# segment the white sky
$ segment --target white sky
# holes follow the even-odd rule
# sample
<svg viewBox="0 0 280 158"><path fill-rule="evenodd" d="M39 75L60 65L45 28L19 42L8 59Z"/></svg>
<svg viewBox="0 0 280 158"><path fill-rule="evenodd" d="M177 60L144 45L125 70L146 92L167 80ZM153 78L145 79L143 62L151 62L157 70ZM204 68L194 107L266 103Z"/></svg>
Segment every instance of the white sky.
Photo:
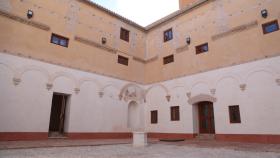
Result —
<svg viewBox="0 0 280 158"><path fill-rule="evenodd" d="M91 0L94 2L103 6L104 7L109 9L133 21L143 26L146 26L175 11L179 9L179 0Z"/></svg>

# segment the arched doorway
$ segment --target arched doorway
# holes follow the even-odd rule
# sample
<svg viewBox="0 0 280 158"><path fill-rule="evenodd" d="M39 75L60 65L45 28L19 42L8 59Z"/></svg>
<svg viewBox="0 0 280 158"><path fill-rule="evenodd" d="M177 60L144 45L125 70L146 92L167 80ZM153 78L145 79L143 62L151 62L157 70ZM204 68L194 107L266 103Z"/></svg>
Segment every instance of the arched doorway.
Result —
<svg viewBox="0 0 280 158"><path fill-rule="evenodd" d="M204 134L215 134L215 128L214 113L213 104L212 102L204 101L196 104L198 111L198 125L199 133Z"/></svg>
<svg viewBox="0 0 280 158"><path fill-rule="evenodd" d="M142 130L143 126L142 125L143 122L142 117L143 119L142 115L142 111L143 112L140 105L135 101L131 101L128 105L128 109L127 126L128 128L132 130L130 131L138 131Z"/></svg>

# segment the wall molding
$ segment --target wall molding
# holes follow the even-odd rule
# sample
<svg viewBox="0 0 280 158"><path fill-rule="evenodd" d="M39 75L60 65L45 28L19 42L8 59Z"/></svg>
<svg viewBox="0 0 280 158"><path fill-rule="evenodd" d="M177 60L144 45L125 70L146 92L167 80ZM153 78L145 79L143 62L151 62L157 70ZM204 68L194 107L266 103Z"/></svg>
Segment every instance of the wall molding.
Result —
<svg viewBox="0 0 280 158"><path fill-rule="evenodd" d="M224 37L229 36L236 33L244 31L248 29L254 28L253 27L258 25L258 21L256 20L254 21L252 21L248 23L238 26L232 28L228 30L217 34L212 36L211 39L214 41Z"/></svg>
<svg viewBox="0 0 280 158"><path fill-rule="evenodd" d="M97 48L102 49L110 53L115 54L117 53L117 50L108 46L100 44L94 41L78 36L74 36L74 40L87 45L92 46Z"/></svg>
<svg viewBox="0 0 280 158"><path fill-rule="evenodd" d="M0 15L2 16L10 19L21 23L24 24L40 29L45 31L49 31L50 29L51 28L47 25L42 23L27 19L28 18L24 18L14 14L8 12L3 10L0 10Z"/></svg>

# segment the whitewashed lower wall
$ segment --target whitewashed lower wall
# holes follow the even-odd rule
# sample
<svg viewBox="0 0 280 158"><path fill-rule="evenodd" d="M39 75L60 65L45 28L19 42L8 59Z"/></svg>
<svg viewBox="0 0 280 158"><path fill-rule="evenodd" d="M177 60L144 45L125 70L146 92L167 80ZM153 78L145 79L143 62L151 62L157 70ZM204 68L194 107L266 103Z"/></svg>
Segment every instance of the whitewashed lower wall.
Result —
<svg viewBox="0 0 280 158"><path fill-rule="evenodd" d="M127 132L131 130L127 128L127 103L119 100L119 95L120 89L128 82L112 78L94 74L71 69L42 62L23 58L0 53L0 132L48 132L53 92L65 93L70 95L70 102L66 114L66 132ZM21 79L17 86L13 81L13 78ZM47 89L47 83L53 84L50 90ZM100 97L99 92L104 91L104 95Z"/></svg>
<svg viewBox="0 0 280 158"><path fill-rule="evenodd" d="M249 63L183 77L155 84L141 86L146 92L145 104L139 104L139 106L144 106L145 116L145 122L140 124L145 126L145 131L149 132L166 133L198 133L198 119L196 115L196 108L188 103L189 99L200 94L208 94L218 99L214 104L215 128L217 134L280 134L280 113L280 57L274 57ZM128 106L130 101L119 100L119 95L125 85L130 84L128 82L104 76L71 69L42 62L10 55L0 53L0 132L48 132L53 91L71 95L70 102L66 114L66 132L127 132L132 131L127 126L130 121L128 121ZM228 105L240 105L241 124L229 124ZM180 121L170 121L170 106L180 106ZM150 110L158 110L158 124L150 124ZM169 102L166 96L172 96ZM98 93L104 91L104 95Z"/></svg>
<svg viewBox="0 0 280 158"><path fill-rule="evenodd" d="M280 125L278 122L280 118L280 57L268 58L270 59L261 60L240 65L225 68L189 76L179 78L156 84L146 86L146 89L150 88L146 97L147 102L145 115L146 121L146 130L150 132L169 133L198 133L198 119L196 113L196 107L188 103L189 98L202 94L207 94L216 98L217 100L214 104L215 130L217 134L280 134ZM228 105L240 105L241 124L230 124ZM170 106L180 106L180 121L170 121ZM158 110L158 124L150 124L150 110ZM172 96L169 103L166 98L167 95Z"/></svg>

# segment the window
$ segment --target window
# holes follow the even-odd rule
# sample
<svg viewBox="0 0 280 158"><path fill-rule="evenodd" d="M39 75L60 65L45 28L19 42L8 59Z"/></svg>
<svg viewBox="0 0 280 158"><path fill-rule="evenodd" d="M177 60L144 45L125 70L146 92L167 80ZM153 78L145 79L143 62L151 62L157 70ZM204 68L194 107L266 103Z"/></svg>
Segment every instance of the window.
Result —
<svg viewBox="0 0 280 158"><path fill-rule="evenodd" d="M120 39L124 40L125 41L129 42L129 31L123 28L121 28L120 33Z"/></svg>
<svg viewBox="0 0 280 158"><path fill-rule="evenodd" d="M172 28L169 29L165 31L164 32L164 36L163 34L164 38L164 42L166 42L173 39L173 37Z"/></svg>
<svg viewBox="0 0 280 158"><path fill-rule="evenodd" d="M208 43L203 44L198 46L196 46L196 54L200 54L203 53L208 52L209 48L208 47Z"/></svg>
<svg viewBox="0 0 280 158"><path fill-rule="evenodd" d="M179 110L179 106L174 106L172 107L171 108L171 121L179 121L180 119Z"/></svg>
<svg viewBox="0 0 280 158"><path fill-rule="evenodd" d="M170 55L163 58L163 63L164 65L167 64L174 62L174 55Z"/></svg>
<svg viewBox="0 0 280 158"><path fill-rule="evenodd" d="M65 37L55 34L52 34L51 39L51 43L65 47L68 47L69 39Z"/></svg>
<svg viewBox="0 0 280 158"><path fill-rule="evenodd" d="M118 55L118 63L121 64L128 66L128 60L130 60L126 57Z"/></svg>
<svg viewBox="0 0 280 158"><path fill-rule="evenodd" d="M158 111L156 110L152 111L151 112L151 124L157 124L158 122Z"/></svg>
<svg viewBox="0 0 280 158"><path fill-rule="evenodd" d="M230 123L241 123L240 113L239 106L240 105L235 105L233 106L229 106L229 113L230 119Z"/></svg>
<svg viewBox="0 0 280 158"><path fill-rule="evenodd" d="M265 34L266 34L274 32L279 30L279 25L277 20L276 20L269 22L262 25L264 35Z"/></svg>

